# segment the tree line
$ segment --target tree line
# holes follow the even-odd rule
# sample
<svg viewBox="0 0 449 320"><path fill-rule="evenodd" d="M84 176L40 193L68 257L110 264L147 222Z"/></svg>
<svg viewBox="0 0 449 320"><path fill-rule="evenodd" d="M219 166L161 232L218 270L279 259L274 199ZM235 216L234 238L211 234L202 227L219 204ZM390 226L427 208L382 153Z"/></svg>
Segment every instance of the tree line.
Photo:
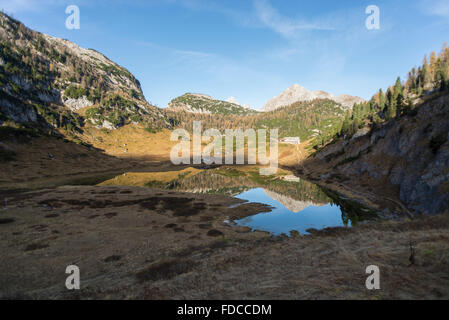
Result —
<svg viewBox="0 0 449 320"><path fill-rule="evenodd" d="M437 55L434 51L430 54L430 58L425 57L421 66L415 67L408 73L407 79L403 82L399 76L394 85L389 87L385 92L381 89L372 97L370 101L354 105L352 112L348 111L345 116L341 129L337 136L352 136L361 128L369 124L376 125L403 115L413 113L413 108L415 103L419 98L438 95L449 89L449 48L445 43L441 50Z"/></svg>

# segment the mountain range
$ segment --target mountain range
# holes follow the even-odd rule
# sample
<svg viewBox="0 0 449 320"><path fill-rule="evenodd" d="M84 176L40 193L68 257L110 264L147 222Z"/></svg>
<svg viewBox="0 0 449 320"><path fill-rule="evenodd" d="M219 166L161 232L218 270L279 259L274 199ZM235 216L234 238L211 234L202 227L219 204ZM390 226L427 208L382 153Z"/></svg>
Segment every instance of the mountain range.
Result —
<svg viewBox="0 0 449 320"><path fill-rule="evenodd" d="M273 111L279 108L290 105L296 102L311 101L317 99L327 99L332 100L340 104L347 109L351 109L355 103L360 103L366 101L359 97L349 95L345 94L334 96L331 94L324 91L310 91L303 87L297 84L294 84L279 95L267 101L261 110L266 112Z"/></svg>
<svg viewBox="0 0 449 320"><path fill-rule="evenodd" d="M173 99L169 104L167 110L172 111L183 111L191 113L206 114L227 114L242 115L255 114L256 110L253 109L247 104L242 105L232 96L224 101L215 99L205 94L198 94L188 93L180 97ZM298 84L294 84L279 95L267 101L261 110L263 112L267 112L274 111L282 107L286 107L298 102L309 102L315 100L331 100L338 103L346 110L352 109L354 104L366 102L363 98L346 94L335 96L324 91L310 91Z"/></svg>
<svg viewBox="0 0 449 320"><path fill-rule="evenodd" d="M245 105L240 105L234 97L230 97L226 101L218 100L203 94L187 93L171 101L166 109L160 109L148 103L144 96L139 82L128 70L112 61L102 54L92 49L85 49L67 40L57 38L29 29L20 22L0 12L0 43L0 124L8 121L16 124L62 133L67 136L75 136L87 127L103 128L113 130L129 124L139 124L153 131L174 126L173 114L184 112L200 115L217 115L239 117L247 117L261 115L255 122L263 121L262 113ZM298 85L294 85L279 96L266 103L264 111L276 110L281 106L286 106L299 102L310 102L315 99L331 99L337 102L336 106L344 107L363 99L344 95L335 97L323 91L311 92ZM288 116L284 112L275 118ZM301 129L303 133L311 131ZM313 129L320 127L318 123Z"/></svg>
<svg viewBox="0 0 449 320"><path fill-rule="evenodd" d="M31 30L15 19L0 13L0 72L0 124L8 126L23 126L63 136L72 140L85 141L90 128L114 130L129 124L137 124L151 132L166 128L183 127L191 131L191 121L200 120L221 130L234 127L255 128L278 127L281 136L298 136L304 140L317 135L330 135L338 131L344 117L344 109L340 104L328 99L323 99L318 103L303 100L312 100L312 95L294 95L294 99L284 100L284 103L295 102L288 109L265 113L240 105L235 98L231 97L224 101L203 94L187 93L171 101L166 109L160 109L147 102L142 91L139 81L126 69L110 60L102 54L92 49L85 49L67 40L57 38ZM330 95L323 93L315 93L315 97L325 98Z"/></svg>

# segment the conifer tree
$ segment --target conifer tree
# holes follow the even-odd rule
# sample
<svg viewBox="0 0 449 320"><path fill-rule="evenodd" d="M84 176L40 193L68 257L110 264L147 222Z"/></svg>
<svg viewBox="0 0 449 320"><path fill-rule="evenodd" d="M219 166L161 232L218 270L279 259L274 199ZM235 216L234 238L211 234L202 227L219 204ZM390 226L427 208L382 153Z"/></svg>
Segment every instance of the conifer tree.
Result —
<svg viewBox="0 0 449 320"><path fill-rule="evenodd" d="M379 103L379 107L381 111L383 111L385 107L386 99L385 101L385 96L381 88L379 91L378 97Z"/></svg>
<svg viewBox="0 0 449 320"><path fill-rule="evenodd" d="M403 88L400 77L398 77L395 84L393 92L393 96L394 102L396 106L396 114L394 115L399 115L402 113L403 101Z"/></svg>
<svg viewBox="0 0 449 320"><path fill-rule="evenodd" d="M342 127L340 132L340 136L344 136L344 135L348 134L351 128L352 122L351 122L349 113L346 113L345 118L343 122Z"/></svg>
<svg viewBox="0 0 449 320"><path fill-rule="evenodd" d="M436 77L436 81L439 86L440 90L444 90L448 87L446 87L448 80L447 68L448 69L446 62L440 60L439 58L438 64Z"/></svg>
<svg viewBox="0 0 449 320"><path fill-rule="evenodd" d="M395 117L396 116L397 106L397 102L395 96L394 98L394 94L390 88L388 88L386 96L387 96L387 100L385 110L385 115L387 120L389 120Z"/></svg>

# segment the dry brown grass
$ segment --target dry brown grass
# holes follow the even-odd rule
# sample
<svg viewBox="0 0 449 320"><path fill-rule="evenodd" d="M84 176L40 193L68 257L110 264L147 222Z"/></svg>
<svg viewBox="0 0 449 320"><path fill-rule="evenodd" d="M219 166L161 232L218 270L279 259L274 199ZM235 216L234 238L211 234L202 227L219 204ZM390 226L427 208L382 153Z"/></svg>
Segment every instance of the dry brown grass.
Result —
<svg viewBox="0 0 449 320"><path fill-rule="evenodd" d="M132 167L134 163L126 163L119 159L114 158L105 154L98 150L92 150L84 146L54 138L45 137L31 139L24 143L17 143L14 141L7 141L3 143L16 152L16 161L4 162L0 162L0 169L2 173L0 180L0 184L5 184L25 182L40 179L45 179L58 176L69 176L75 174L102 172L123 168Z"/></svg>
<svg viewBox="0 0 449 320"><path fill-rule="evenodd" d="M449 215L380 222L357 226L352 229L331 228L316 232L312 236L274 237L264 233L253 233L224 225L222 220L240 210L247 215L263 209L255 207L249 213L243 205L229 210L229 205L237 200L221 196L184 194L131 187L64 187L56 189L16 195L12 198L4 219L14 216L14 220L0 226L3 240L0 244L2 255L0 286L0 296L4 298L75 298L118 299L122 298L165 299L431 299L449 299ZM78 264L82 271L82 291L75 293L60 289L65 279L64 269L69 264ZM365 286L367 265L378 265L381 272L381 291L368 291ZM410 244L416 249L414 263L410 265ZM195 214L186 216L187 211Z"/></svg>
<svg viewBox="0 0 449 320"><path fill-rule="evenodd" d="M54 185L70 184L74 177L78 176L82 179L105 173L122 172L126 169L137 168L147 171L176 171L181 169L170 164L170 151L177 142L170 142L170 131L166 130L156 133L147 132L141 125L128 125L116 130L97 129L88 124L84 129L84 133L81 138L85 142L95 147L97 149L90 148L60 139L45 137L31 138L24 142L3 140L2 145L14 154L14 161L6 161L0 162L0 169L3 173L0 179L0 188L36 188ZM279 152L281 165L285 163L297 163L299 159L306 155L304 148L307 143L298 147L289 145L279 144ZM245 154L247 155L248 149L245 145Z"/></svg>
<svg viewBox="0 0 449 320"><path fill-rule="evenodd" d="M211 256L194 272L183 275L168 282L156 282L144 289L143 294L145 298L154 298L149 295L156 288L164 288L157 298L198 299L364 299L449 299L449 266L447 225L448 217L435 217L434 226L444 221L446 226L437 229L427 228L412 231L395 231L406 227L407 223L401 222L383 223L380 228L363 227L341 234L326 234L258 243L243 243ZM368 276L365 272L366 267L373 264L379 266L381 273L381 290L370 291L365 288L365 281ZM410 265L410 240L416 248L416 261L414 265Z"/></svg>
<svg viewBox="0 0 449 320"><path fill-rule="evenodd" d="M104 150L106 154L116 157L144 161L168 161L170 156L170 150L178 142L170 142L170 136L171 132L167 129L157 133L152 133L145 131L143 127L139 125L128 125L116 130L97 129L92 127L87 128L84 135L84 140L98 148Z"/></svg>
<svg viewBox="0 0 449 320"><path fill-rule="evenodd" d="M190 167L188 168L177 171L148 172L129 172L115 177L109 180L104 181L99 184L101 186L113 185L132 186L138 186L143 187L147 183L151 181L168 182L172 181L179 178L181 176L192 176L197 174L203 170Z"/></svg>

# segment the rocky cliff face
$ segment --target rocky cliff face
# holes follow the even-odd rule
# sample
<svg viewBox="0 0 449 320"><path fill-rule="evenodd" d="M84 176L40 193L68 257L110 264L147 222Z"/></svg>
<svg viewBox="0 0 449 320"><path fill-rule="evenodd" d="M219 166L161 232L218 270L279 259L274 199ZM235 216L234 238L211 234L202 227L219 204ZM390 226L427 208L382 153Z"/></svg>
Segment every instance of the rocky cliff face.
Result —
<svg viewBox="0 0 449 320"><path fill-rule="evenodd" d="M81 128L84 122L77 113L78 110L96 106L95 112L90 112L85 120L92 122L101 127L106 120L116 128L128 122L147 122L159 127L167 124L161 111L147 103L143 95L139 82L129 71L113 62L95 50L82 48L70 41L57 38L31 30L18 21L0 12L0 121L10 120L22 124L66 129ZM111 104L111 97L119 96L126 104Z"/></svg>
<svg viewBox="0 0 449 320"><path fill-rule="evenodd" d="M306 167L314 176L318 176L321 180L348 185L356 185L366 192L377 194L380 199L399 199L406 208L412 213L436 214L449 211L449 119L447 115L449 111L449 95L447 94L424 103L406 115L390 121L370 131L366 130L355 136L350 140L341 140L327 147L316 155L315 159L311 160Z"/></svg>
<svg viewBox="0 0 449 320"><path fill-rule="evenodd" d="M283 92L279 95L267 101L262 110L267 112L275 110L281 107L290 105L296 102L311 101L317 99L329 99L339 103L346 108L352 108L355 103L359 103L365 101L361 98L348 95L344 95L334 96L324 91L314 91L312 92L301 86L297 84L295 84Z"/></svg>

